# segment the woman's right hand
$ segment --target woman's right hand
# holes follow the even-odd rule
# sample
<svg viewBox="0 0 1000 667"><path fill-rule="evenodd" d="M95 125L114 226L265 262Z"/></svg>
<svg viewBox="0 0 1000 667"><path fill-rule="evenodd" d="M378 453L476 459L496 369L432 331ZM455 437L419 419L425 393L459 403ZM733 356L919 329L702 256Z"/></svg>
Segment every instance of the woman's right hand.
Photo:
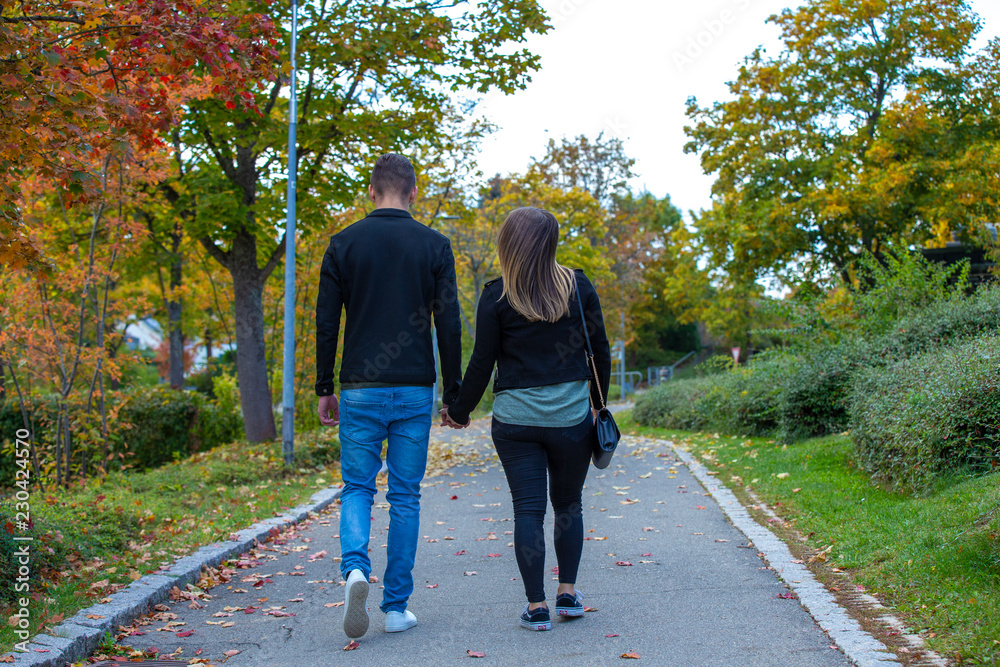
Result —
<svg viewBox="0 0 1000 667"><path fill-rule="evenodd" d="M455 429L460 429L467 428L471 424L471 420L464 425L459 424L451 418L448 412L448 406L444 406L439 413L442 419L441 426L448 426Z"/></svg>

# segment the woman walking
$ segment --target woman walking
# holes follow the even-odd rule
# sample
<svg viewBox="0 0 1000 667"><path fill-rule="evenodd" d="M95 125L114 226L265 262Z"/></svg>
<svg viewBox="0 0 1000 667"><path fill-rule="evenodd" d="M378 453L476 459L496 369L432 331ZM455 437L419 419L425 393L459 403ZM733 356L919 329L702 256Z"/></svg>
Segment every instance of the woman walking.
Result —
<svg viewBox="0 0 1000 667"><path fill-rule="evenodd" d="M457 427L468 425L470 413L481 399L495 367L492 437L512 494L515 523L514 540L516 557L529 602L520 618L521 626L535 630L552 629L544 588L546 485L555 515L554 540L559 575L556 614L575 618L585 613L575 587L583 543L582 490L590 462L594 440L592 404L599 405L598 387L587 383L593 376L587 360L585 330L593 347L601 395L606 396L610 375L610 351L598 295L583 271L574 271L556 263L559 227L553 214L537 208L518 208L508 215L498 233L498 253L502 277L485 284L477 310L475 347L457 399L441 411L443 423ZM578 300L582 303L587 325L582 322Z"/></svg>

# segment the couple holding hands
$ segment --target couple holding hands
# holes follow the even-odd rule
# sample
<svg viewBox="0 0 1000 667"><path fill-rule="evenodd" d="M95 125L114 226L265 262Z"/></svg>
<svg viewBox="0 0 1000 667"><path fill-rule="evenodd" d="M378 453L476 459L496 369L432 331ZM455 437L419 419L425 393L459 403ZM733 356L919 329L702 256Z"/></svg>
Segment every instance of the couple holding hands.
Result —
<svg viewBox="0 0 1000 667"><path fill-rule="evenodd" d="M368 554L372 508L385 440L390 522L382 604L387 632L402 632L416 625L416 616L408 609L419 529L420 485L425 473L436 373L432 331L436 332L443 383L442 425L464 429L493 377L492 439L507 478L513 500L515 553L528 600L519 625L534 630L552 629L543 582L545 542L542 530L549 492L555 516L554 544L559 568L556 614L569 617L583 616L584 609L575 586L583 545L582 490L593 452L594 420L592 405L601 405L610 379L610 352L598 295L585 274L557 264L558 224L552 213L536 208L518 208L509 214L499 230L497 244L502 277L486 284L478 301L474 350L462 379L461 328L454 258L448 238L413 219L408 210L418 194L414 169L406 157L388 153L376 161L368 191L376 210L332 237L322 263L316 314L318 411L324 426L340 425L342 490L340 523L341 569L346 582L343 628L348 638L361 638L369 628L367 601L371 564ZM334 378L342 311L346 311L339 400L335 393ZM594 373L587 358L587 338L593 350Z"/></svg>

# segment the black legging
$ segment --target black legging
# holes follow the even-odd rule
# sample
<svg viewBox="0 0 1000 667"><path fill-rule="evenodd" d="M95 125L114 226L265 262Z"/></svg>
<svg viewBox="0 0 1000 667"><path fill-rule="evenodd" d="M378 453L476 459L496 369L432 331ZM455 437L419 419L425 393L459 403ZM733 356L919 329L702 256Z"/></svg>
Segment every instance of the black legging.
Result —
<svg viewBox="0 0 1000 667"><path fill-rule="evenodd" d="M559 570L559 583L575 584L583 545L582 490L590 462L591 450L592 418L589 413L577 426L558 428L514 425L499 422L495 417L492 422L492 437L512 494L515 524L514 539L516 556L529 602L545 602L544 583L545 545L543 523L546 510L546 471L549 477L549 491L555 515L554 543Z"/></svg>

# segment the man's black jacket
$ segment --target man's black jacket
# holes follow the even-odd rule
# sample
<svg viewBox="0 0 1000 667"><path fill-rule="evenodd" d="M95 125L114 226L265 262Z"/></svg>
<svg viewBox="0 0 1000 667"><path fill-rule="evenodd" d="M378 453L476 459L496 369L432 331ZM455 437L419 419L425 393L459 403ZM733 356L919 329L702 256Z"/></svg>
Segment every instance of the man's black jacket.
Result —
<svg viewBox="0 0 1000 667"><path fill-rule="evenodd" d="M320 396L334 394L334 372L342 307L346 308L344 351L340 375L341 384L389 386L431 386L436 378L431 330L432 320L436 328L443 379L443 402L448 405L458 394L461 376L461 330L454 259L448 238L416 221L407 211L382 207L332 237L322 263L316 314L317 336L317 372L316 393Z"/></svg>
<svg viewBox="0 0 1000 667"><path fill-rule="evenodd" d="M458 398L449 408L449 416L460 424L468 423L469 413L478 405L496 365L493 393L508 389L541 386L577 380L591 379L593 375L587 360L587 347L577 297L581 297L603 397L607 396L611 365L609 345L598 294L582 270L576 270L577 291L570 299L568 314L556 322L531 322L514 310L503 292L503 279L498 279L487 283L480 298L477 312L475 345ZM591 382L591 397L595 406L600 404L596 387Z"/></svg>

